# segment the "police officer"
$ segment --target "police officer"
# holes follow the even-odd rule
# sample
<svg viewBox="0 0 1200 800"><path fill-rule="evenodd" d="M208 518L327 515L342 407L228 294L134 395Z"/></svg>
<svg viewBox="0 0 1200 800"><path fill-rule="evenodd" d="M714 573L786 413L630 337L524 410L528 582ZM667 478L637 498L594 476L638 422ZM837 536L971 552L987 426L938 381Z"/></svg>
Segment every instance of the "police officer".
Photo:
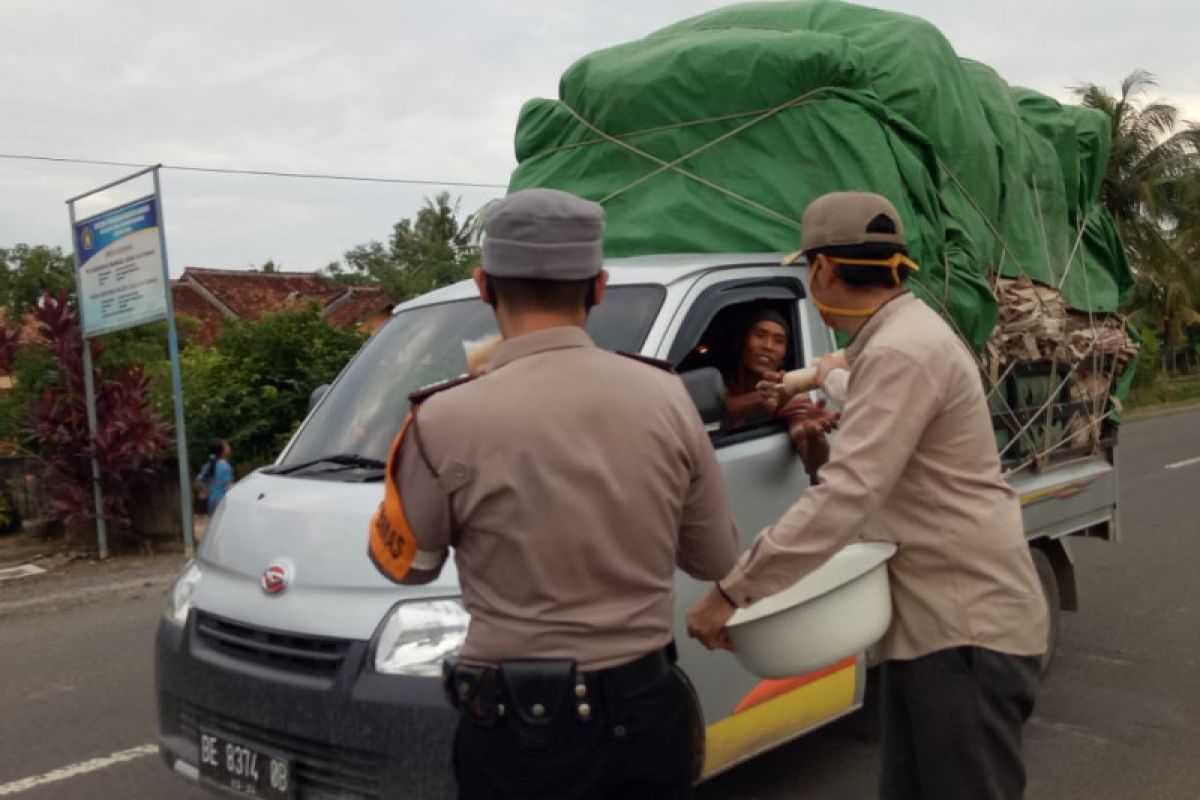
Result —
<svg viewBox="0 0 1200 800"><path fill-rule="evenodd" d="M1002 477L990 414L975 360L943 319L905 289L905 280L917 265L907 258L901 218L889 200L873 193L843 192L818 197L803 214L801 251L810 267L810 295L828 325L854 337L846 352L851 372L840 429L818 485L806 491L776 524L764 530L732 571L689 614L689 631L708 646L730 646L723 627L734 609L781 590L812 571L857 535L899 545L889 564L894 613L882 645L883 764L880 797L890 800L1015 800L1023 795L1025 776L1021 753L1021 727L1032 711L1039 659L1047 641L1047 611L1023 532L1020 502ZM822 381L834 363L819 365Z"/></svg>
<svg viewBox="0 0 1200 800"><path fill-rule="evenodd" d="M384 503L372 526L371 556L386 575L411 584L436 577L452 547L471 624L457 663L446 665L446 691L461 714L453 753L460 798L690 798L693 773L691 690L674 665L672 579L677 567L700 579L726 575L737 555L737 534L713 451L694 405L671 368L603 351L584 329L589 309L603 299L608 274L601 269L603 212L599 205L559 191L535 189L514 193L494 206L486 218L481 268L473 275L483 301L493 306L502 338L482 376L413 396L415 410L392 451Z"/></svg>

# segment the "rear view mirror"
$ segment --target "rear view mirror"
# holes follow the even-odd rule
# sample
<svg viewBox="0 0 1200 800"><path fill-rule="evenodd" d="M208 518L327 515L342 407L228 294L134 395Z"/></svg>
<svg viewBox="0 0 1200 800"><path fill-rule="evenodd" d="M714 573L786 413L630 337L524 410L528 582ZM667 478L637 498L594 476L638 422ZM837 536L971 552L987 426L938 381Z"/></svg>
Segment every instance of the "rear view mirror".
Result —
<svg viewBox="0 0 1200 800"><path fill-rule="evenodd" d="M308 406L308 411L311 412L314 407L319 403L330 387L330 384L322 384L314 389L310 395Z"/></svg>
<svg viewBox="0 0 1200 800"><path fill-rule="evenodd" d="M726 388L720 372L715 367L704 367L682 373L680 377L687 391L700 413L701 418L710 433L719 432L726 415Z"/></svg>

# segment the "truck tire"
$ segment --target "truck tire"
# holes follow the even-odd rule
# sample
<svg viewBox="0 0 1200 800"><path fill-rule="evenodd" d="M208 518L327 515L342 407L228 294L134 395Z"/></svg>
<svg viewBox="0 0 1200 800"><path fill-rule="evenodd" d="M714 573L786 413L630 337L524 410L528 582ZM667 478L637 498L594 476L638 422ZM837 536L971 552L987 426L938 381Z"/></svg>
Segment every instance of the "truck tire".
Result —
<svg viewBox="0 0 1200 800"><path fill-rule="evenodd" d="M1031 549L1031 554L1041 588L1047 604L1049 621L1046 652L1040 657L1039 676L1044 679L1050 671L1059 639L1061 604L1059 588L1055 571L1049 557L1037 547Z"/></svg>

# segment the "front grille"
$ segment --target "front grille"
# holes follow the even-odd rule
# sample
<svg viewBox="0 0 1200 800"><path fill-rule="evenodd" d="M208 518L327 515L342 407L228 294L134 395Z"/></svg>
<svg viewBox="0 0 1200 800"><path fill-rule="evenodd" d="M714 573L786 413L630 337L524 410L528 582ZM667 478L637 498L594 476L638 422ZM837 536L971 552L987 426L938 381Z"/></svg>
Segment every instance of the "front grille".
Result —
<svg viewBox="0 0 1200 800"><path fill-rule="evenodd" d="M321 800L325 798L343 798L347 800L377 800L383 796L381 777L384 767L384 757L370 752L337 746L263 728L228 716L205 711L189 703L181 702L179 711L180 733L190 741L198 741L200 727L285 756L291 761L298 800Z"/></svg>
<svg viewBox="0 0 1200 800"><path fill-rule="evenodd" d="M207 647L233 657L285 670L318 676L332 676L340 669L352 644L350 640L279 632L247 625L202 612L197 612L196 632L198 637Z"/></svg>

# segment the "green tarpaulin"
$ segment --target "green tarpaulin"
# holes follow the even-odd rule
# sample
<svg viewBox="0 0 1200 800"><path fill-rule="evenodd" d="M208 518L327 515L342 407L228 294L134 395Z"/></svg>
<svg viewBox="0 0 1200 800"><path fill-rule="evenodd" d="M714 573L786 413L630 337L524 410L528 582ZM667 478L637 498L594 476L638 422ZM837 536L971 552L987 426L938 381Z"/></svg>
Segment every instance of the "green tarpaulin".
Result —
<svg viewBox="0 0 1200 800"><path fill-rule="evenodd" d="M1098 111L1067 106L1028 90L1011 88L988 67L959 58L937 28L915 17L827 0L737 5L680 22L642 39L593 53L570 67L561 80L559 100L532 100L523 108L516 133L517 167L509 188L556 187L602 202L607 210L606 253L611 257L678 252L769 252L795 249L802 211L813 198L833 190L868 190L887 195L903 215L914 259L922 266L916 289L927 302L945 313L976 348L982 347L997 318L989 275L1026 276L1061 289L1070 305L1081 310L1114 311L1132 280L1113 222L1096 200L1109 151L1108 119Z"/></svg>

